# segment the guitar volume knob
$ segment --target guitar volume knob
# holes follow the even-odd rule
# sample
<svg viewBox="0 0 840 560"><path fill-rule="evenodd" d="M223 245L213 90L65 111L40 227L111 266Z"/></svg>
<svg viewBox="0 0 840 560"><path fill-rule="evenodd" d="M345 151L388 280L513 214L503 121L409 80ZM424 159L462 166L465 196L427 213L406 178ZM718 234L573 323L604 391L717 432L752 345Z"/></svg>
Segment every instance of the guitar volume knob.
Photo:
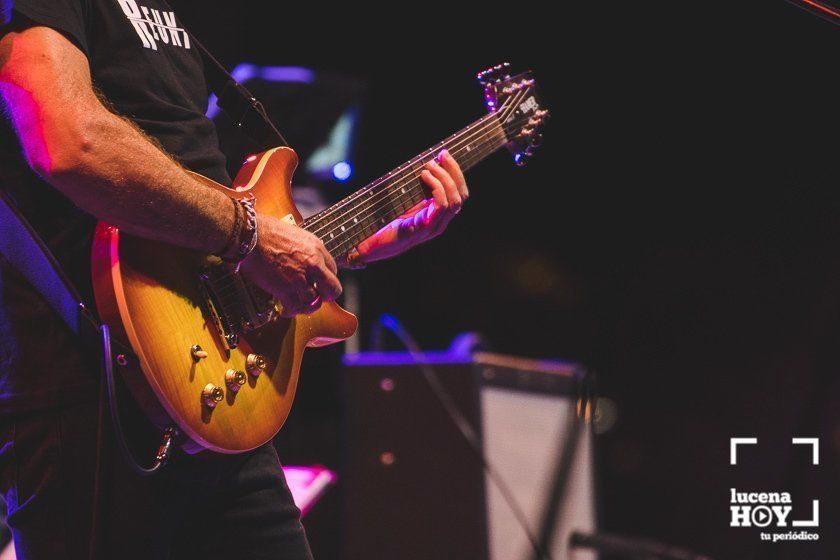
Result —
<svg viewBox="0 0 840 560"><path fill-rule="evenodd" d="M246 368L249 374L256 378L266 370L267 364L264 356L257 354L249 354L246 359Z"/></svg>
<svg viewBox="0 0 840 560"><path fill-rule="evenodd" d="M246 382L247 378L245 372L238 370L230 369L226 371L225 379L226 383L229 389L234 392L238 391Z"/></svg>
<svg viewBox="0 0 840 560"><path fill-rule="evenodd" d="M219 387L209 382L202 391L201 396L202 402L209 408L213 408L224 399L224 392L221 387Z"/></svg>

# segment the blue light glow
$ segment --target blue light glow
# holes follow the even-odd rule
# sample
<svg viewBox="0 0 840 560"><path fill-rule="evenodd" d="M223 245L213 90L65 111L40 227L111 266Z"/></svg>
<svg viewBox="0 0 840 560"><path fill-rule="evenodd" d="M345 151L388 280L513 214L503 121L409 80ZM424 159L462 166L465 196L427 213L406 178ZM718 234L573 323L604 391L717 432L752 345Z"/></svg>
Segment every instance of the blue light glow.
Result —
<svg viewBox="0 0 840 560"><path fill-rule="evenodd" d="M333 176L337 181L342 182L349 180L352 175L352 168L351 164L345 161L342 161L337 163L333 166L332 171Z"/></svg>

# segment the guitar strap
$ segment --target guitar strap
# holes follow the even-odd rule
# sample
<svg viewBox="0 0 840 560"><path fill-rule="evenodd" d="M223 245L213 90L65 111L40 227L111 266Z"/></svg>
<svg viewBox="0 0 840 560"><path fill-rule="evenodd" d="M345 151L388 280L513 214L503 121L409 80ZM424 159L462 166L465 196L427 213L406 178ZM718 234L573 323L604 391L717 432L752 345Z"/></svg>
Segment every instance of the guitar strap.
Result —
<svg viewBox="0 0 840 560"><path fill-rule="evenodd" d="M290 146L286 140L268 116L263 106L244 86L237 82L219 61L190 33L191 40L197 47L204 60L205 76L211 92L216 94L218 107L224 111L242 133L263 149L268 149L279 146Z"/></svg>
<svg viewBox="0 0 840 560"><path fill-rule="evenodd" d="M89 346L98 347L98 321L86 306L50 250L4 192L0 189L0 253L42 296L69 328Z"/></svg>

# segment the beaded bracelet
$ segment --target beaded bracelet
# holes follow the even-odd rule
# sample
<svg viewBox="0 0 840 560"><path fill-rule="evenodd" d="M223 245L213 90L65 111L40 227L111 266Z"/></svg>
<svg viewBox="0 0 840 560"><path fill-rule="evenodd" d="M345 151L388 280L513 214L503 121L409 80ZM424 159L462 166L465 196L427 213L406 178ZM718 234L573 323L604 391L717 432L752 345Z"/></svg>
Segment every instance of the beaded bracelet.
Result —
<svg viewBox="0 0 840 560"><path fill-rule="evenodd" d="M224 262L235 265L235 271L238 272L242 262L256 247L258 240L255 200L253 196L240 199L234 199L236 210L236 217L233 236L234 240L219 256ZM228 254L234 249L232 257Z"/></svg>
<svg viewBox="0 0 840 560"><path fill-rule="evenodd" d="M233 198L230 198L234 211L234 223L227 241L223 248L215 254L223 260L226 260L226 255L228 255L236 245L238 240L243 219L241 207L237 199Z"/></svg>

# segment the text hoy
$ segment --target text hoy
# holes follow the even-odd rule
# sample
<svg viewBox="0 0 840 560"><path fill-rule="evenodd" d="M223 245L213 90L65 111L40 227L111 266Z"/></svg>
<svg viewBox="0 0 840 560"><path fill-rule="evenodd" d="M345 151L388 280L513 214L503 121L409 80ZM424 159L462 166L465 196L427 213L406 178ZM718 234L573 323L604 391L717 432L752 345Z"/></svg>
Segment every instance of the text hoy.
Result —
<svg viewBox="0 0 840 560"><path fill-rule="evenodd" d="M790 493L786 492L740 492L730 488L731 516L730 527L767 527L773 525L777 527L815 527L819 525L819 500L812 500L812 515L810 520L789 520L792 510Z"/></svg>

